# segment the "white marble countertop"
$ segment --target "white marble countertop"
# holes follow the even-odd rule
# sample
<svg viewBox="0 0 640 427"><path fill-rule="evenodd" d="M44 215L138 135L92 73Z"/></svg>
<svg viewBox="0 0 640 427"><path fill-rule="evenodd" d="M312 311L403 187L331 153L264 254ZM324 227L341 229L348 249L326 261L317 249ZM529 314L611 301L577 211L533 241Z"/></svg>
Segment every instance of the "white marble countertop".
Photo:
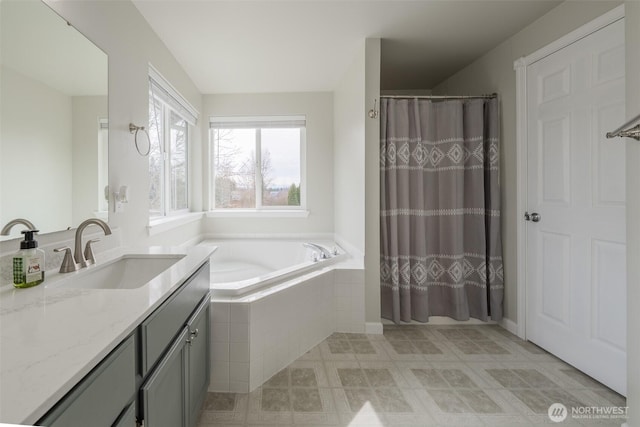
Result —
<svg viewBox="0 0 640 427"><path fill-rule="evenodd" d="M138 249L117 249L98 255L97 266L126 254L185 254L186 256L144 286L136 289L73 289L61 287L59 282L71 278L80 279L87 269L65 274L47 272L45 283L32 288L16 289L10 284L0 286L0 423L34 424L87 374L208 259L215 248L211 247L171 248L151 247Z"/></svg>

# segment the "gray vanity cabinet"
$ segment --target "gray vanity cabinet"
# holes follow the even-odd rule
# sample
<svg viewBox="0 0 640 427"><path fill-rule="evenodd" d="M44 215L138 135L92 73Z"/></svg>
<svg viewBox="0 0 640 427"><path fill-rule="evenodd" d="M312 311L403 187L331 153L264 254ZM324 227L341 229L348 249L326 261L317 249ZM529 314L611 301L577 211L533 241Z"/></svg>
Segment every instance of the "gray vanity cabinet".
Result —
<svg viewBox="0 0 640 427"><path fill-rule="evenodd" d="M113 427L136 427L136 411L135 413L136 406L134 401L129 406L121 415L118 420Z"/></svg>
<svg viewBox="0 0 640 427"><path fill-rule="evenodd" d="M148 427L195 427L209 385L210 323L209 262L205 262L190 278L139 325L133 333L121 343L88 375L44 417L40 421L38 425L53 427L134 427L139 424Z"/></svg>
<svg viewBox="0 0 640 427"><path fill-rule="evenodd" d="M114 350L63 399L56 406L49 414L40 421L37 425L52 427L87 427L87 420L91 420L91 426L100 427L109 427L115 425L126 425L116 423L120 416L126 412L127 405L131 405L135 397L136 386L135 379L135 338L133 334L123 342ZM127 424L131 427L136 424Z"/></svg>
<svg viewBox="0 0 640 427"><path fill-rule="evenodd" d="M209 382L209 323L210 303L208 295L192 315L187 323L141 388L141 404L146 427L192 427L196 425L199 413L206 394Z"/></svg>
<svg viewBox="0 0 640 427"><path fill-rule="evenodd" d="M189 318L199 305L205 295L209 294L210 281L209 270L209 263L207 263L188 279L186 283L145 320L140 325L142 374L144 378L158 361L176 335L187 323Z"/></svg>
<svg viewBox="0 0 640 427"><path fill-rule="evenodd" d="M190 319L187 326L190 334L188 353L188 395L189 399L188 404L188 410L189 414L187 426L194 427L197 425L198 416L207 393L210 375L210 306L210 298L206 297Z"/></svg>
<svg viewBox="0 0 640 427"><path fill-rule="evenodd" d="M187 383L188 367L187 340L190 331L185 327L173 343L154 371L141 388L141 404L144 415L145 427L175 427L186 426L187 420Z"/></svg>
<svg viewBox="0 0 640 427"><path fill-rule="evenodd" d="M142 323L141 327L143 384L140 391L141 403L137 420L144 420L144 427L195 427L199 412L206 395L209 382L210 301L209 286L209 267L207 263L173 296ZM165 338L169 333L172 338Z"/></svg>

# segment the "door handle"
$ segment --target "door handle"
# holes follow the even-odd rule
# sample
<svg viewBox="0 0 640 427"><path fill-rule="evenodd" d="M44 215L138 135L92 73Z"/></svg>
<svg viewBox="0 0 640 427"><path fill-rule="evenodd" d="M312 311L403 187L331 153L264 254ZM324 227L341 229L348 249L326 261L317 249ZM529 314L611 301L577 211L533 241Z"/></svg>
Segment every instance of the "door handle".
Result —
<svg viewBox="0 0 640 427"><path fill-rule="evenodd" d="M529 212L525 212L524 217L524 219L527 221L538 222L542 219L541 218L540 214L535 212L530 214Z"/></svg>

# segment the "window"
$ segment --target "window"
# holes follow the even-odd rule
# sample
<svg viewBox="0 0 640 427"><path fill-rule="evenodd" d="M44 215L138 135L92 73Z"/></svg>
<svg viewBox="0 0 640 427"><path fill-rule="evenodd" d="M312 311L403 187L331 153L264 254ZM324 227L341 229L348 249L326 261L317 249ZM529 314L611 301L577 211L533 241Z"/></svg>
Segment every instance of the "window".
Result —
<svg viewBox="0 0 640 427"><path fill-rule="evenodd" d="M104 118L99 118L98 139L98 208L98 212L107 212L108 210L109 193L108 184L108 119Z"/></svg>
<svg viewBox="0 0 640 427"><path fill-rule="evenodd" d="M210 119L211 161L213 173L213 209L250 209L254 210L271 209L290 209L301 210L305 209L304 167L305 161L305 118L301 116L289 117L218 117Z"/></svg>
<svg viewBox="0 0 640 427"><path fill-rule="evenodd" d="M149 157L150 186L149 190L150 212L150 217L166 216L178 213L187 212L189 207L189 181L188 156L189 124L194 125L197 119L196 113L178 93L152 69L150 69L149 101L149 125L148 129L151 143Z"/></svg>

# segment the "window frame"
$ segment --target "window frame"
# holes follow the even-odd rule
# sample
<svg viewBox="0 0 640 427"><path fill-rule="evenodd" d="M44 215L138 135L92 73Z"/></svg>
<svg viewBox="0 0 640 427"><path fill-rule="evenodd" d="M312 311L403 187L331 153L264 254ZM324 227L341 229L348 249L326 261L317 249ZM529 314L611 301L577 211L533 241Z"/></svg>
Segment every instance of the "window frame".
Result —
<svg viewBox="0 0 640 427"><path fill-rule="evenodd" d="M191 133L189 121L178 111L162 99L154 94L150 88L150 95L149 102L153 101L159 104L161 109L158 113L162 118L162 125L161 142L163 146L164 158L162 159L161 182L162 187L161 192L161 209L159 213L151 210L151 206L149 206L149 217L150 221L155 221L163 218L179 216L189 213L191 205L191 191L190 174L191 172L190 157ZM172 159L171 152L171 114L174 114L184 121L186 134L185 141L185 158L186 200L186 208L173 210L171 207L171 163Z"/></svg>
<svg viewBox="0 0 640 427"><path fill-rule="evenodd" d="M109 190L108 167L109 162L108 159L109 137L108 118L101 118L98 119L98 166L97 171L98 193L98 207L96 213L99 214L107 214L109 211Z"/></svg>
<svg viewBox="0 0 640 427"><path fill-rule="evenodd" d="M291 217L308 216L307 205L307 185L306 172L307 146L306 117L301 115L295 116L235 116L231 117L217 116L210 117L209 136L209 182L210 190L208 211L215 216L284 216ZM235 129L229 126L230 121L238 123L238 128L255 129L255 204L255 208L225 208L216 206L215 161L215 142L214 133L216 129ZM278 128L278 123L282 124L281 128L295 128L300 130L300 143L300 205L296 206L285 205L275 206L266 206L262 204L262 176L261 169L262 157L261 142L263 129ZM223 127L216 127L216 123L222 122L227 124ZM303 122L297 126L290 125L294 121ZM247 126L248 123L255 124L255 126Z"/></svg>

